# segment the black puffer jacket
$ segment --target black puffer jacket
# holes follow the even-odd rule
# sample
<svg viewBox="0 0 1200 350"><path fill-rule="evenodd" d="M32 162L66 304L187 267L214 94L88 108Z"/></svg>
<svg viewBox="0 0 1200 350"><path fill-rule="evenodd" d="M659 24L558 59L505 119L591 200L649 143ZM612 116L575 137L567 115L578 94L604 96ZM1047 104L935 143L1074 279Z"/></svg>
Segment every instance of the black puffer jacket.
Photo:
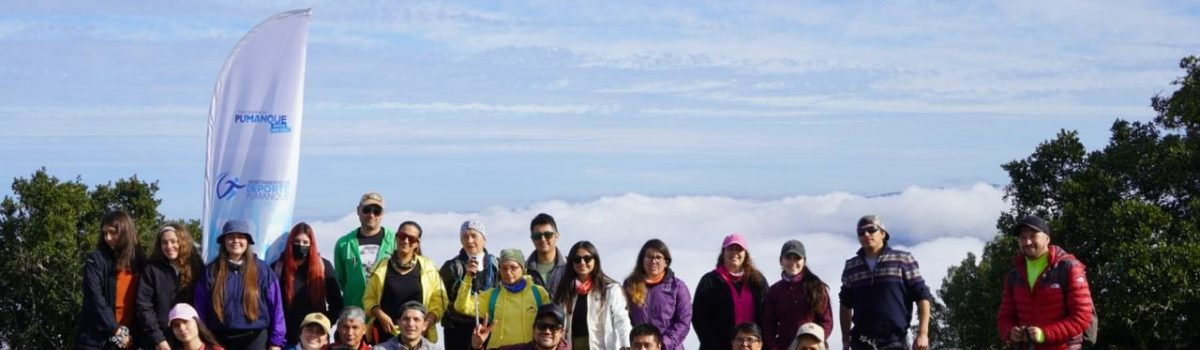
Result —
<svg viewBox="0 0 1200 350"><path fill-rule="evenodd" d="M191 271L192 280L190 284L181 288L178 284L179 275L173 267L166 261L160 261L149 263L139 278L136 303L138 328L143 336L140 340L140 346L145 349L154 349L159 342L169 339L174 344L174 336L169 326L168 313L177 303L191 303L196 282L203 272L203 264L197 255L191 265Z"/></svg>

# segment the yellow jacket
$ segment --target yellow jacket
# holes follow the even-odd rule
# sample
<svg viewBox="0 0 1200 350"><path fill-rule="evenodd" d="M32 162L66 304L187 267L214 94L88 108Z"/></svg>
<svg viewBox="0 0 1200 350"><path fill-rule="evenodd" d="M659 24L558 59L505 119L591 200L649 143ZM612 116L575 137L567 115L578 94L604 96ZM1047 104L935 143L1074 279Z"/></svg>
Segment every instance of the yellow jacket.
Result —
<svg viewBox="0 0 1200 350"><path fill-rule="evenodd" d="M534 299L534 288L540 296L541 301L540 305L547 305L551 303L548 293L543 287L535 284L529 275L521 277L525 280L526 288L516 293L510 292L501 285L480 292L473 298L470 294L473 278L464 278L459 288L455 302L453 306L456 311L465 315L474 315L478 304L480 319L492 319L494 324L487 347L493 349L508 345L527 343L533 339L533 326L536 316L538 304ZM492 294L499 287L495 310L496 315L487 315Z"/></svg>
<svg viewBox="0 0 1200 350"><path fill-rule="evenodd" d="M417 255L416 260L420 267L420 275L422 295L422 302L431 316L435 316L440 320L446 310L447 294L436 265L433 261L424 256ZM389 262L391 257L379 261L372 267L363 299L364 310L370 315L373 308L379 306ZM433 342L437 341L436 325L427 330L424 335L428 339ZM399 328L391 333L399 335ZM369 317L368 324L374 321L373 317ZM397 326L399 320L394 320Z"/></svg>

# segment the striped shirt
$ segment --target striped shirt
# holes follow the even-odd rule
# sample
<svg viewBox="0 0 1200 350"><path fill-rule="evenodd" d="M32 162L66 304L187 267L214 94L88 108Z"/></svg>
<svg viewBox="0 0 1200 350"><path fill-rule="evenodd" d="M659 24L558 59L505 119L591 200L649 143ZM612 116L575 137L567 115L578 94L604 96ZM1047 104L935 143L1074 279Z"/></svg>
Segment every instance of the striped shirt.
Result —
<svg viewBox="0 0 1200 350"><path fill-rule="evenodd" d="M919 271L918 263L910 253L893 249L885 245L873 269L868 265L864 251L860 249L855 256L847 260L842 275L842 284L839 296L841 305L853 309L851 335L852 340L864 337L883 342L904 341L912 318L914 304L921 300L933 300L932 296Z"/></svg>

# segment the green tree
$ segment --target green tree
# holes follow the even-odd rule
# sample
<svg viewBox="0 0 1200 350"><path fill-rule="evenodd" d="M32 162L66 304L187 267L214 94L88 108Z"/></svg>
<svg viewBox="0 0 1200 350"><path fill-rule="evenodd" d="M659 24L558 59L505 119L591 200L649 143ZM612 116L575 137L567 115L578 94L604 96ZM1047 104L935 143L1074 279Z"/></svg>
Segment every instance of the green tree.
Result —
<svg viewBox="0 0 1200 350"><path fill-rule="evenodd" d="M971 255L960 265L951 268L939 293L947 304L946 323L951 347L966 349L994 349L1000 347L1000 337L994 326L1004 275L1011 267L1016 250L1015 241L1007 233L1019 217L1032 212L1048 219L1052 233L1051 241L1077 256L1086 265L1093 299L1098 309L1100 334L1096 349L1190 348L1200 345L1195 330L1200 328L1200 214L1195 211L1200 208L1200 57L1187 57L1180 62L1186 74L1172 83L1180 88L1168 97L1154 96L1151 104L1158 116L1151 122L1114 121L1109 142L1104 148L1088 152L1073 131L1065 131L1038 146L1030 157L1002 165L1012 179L1005 191L1013 209L1001 215L997 225L999 233L986 245L978 266Z"/></svg>
<svg viewBox="0 0 1200 350"><path fill-rule="evenodd" d="M95 248L99 238L99 219L109 210L124 210L133 214L139 229L141 246L149 247L158 228L164 219L157 209L160 201L154 197L158 189L157 181L148 183L135 176L98 186L91 190L78 177L71 181L63 181L49 174L43 167L27 178L15 178L12 185L13 195L0 201L0 256L6 257L0 261L0 315L0 343L26 348L52 349L75 348L76 324L82 301L82 260L84 255ZM185 221L194 228L193 235L199 236L199 221Z"/></svg>

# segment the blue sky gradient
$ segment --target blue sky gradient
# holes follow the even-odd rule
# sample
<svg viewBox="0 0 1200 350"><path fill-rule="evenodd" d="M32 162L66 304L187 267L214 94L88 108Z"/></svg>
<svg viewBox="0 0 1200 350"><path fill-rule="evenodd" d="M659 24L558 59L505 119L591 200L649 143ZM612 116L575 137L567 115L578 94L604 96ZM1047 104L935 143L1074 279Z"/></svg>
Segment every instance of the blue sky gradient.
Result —
<svg viewBox="0 0 1200 350"><path fill-rule="evenodd" d="M1000 163L1028 155L1036 144L1063 129L1079 130L1088 147L1102 147L1113 119L1146 120L1153 116L1147 102L1179 74L1177 60L1200 49L1200 6L1193 2L1026 1L721 3L717 2L489 2L298 1L255 3L216 1L159 3L123 2L16 1L0 4L0 163L1 178L25 176L43 165L54 175L97 183L135 174L160 181L164 212L170 217L199 217L202 202L205 120L216 74L235 42L260 20L287 9L313 7L296 218L335 218L345 214L363 191L378 190L412 211L472 211L494 206L518 207L545 200L588 200L607 195L717 195L758 200L839 191L862 194L892 192L911 186L945 187L1008 182Z"/></svg>

